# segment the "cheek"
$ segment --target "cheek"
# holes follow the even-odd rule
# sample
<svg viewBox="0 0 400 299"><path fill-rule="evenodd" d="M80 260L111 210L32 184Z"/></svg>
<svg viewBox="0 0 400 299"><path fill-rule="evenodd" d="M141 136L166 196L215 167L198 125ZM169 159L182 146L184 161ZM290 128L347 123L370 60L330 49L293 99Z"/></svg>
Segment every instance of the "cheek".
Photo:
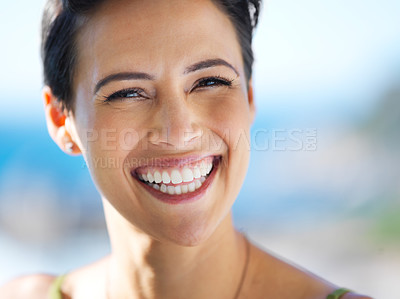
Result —
<svg viewBox="0 0 400 299"><path fill-rule="evenodd" d="M76 113L77 132L83 149L83 154L88 167L94 182L101 193L106 196L108 190L112 190L116 180L121 182L124 175L123 169L124 163L124 149L127 148L127 144L132 142L134 134L130 131L126 130L116 117L97 111L93 108L89 109L83 109L86 107L77 106Z"/></svg>
<svg viewBox="0 0 400 299"><path fill-rule="evenodd" d="M208 116L207 126L223 140L229 148L230 151L235 150L238 145L240 146L247 140L242 140L245 138L249 139L249 135L251 123L251 115L248 104L244 97L231 97L233 96L216 99L208 108Z"/></svg>
<svg viewBox="0 0 400 299"><path fill-rule="evenodd" d="M223 192L230 198L236 198L245 177L249 161L250 153L250 138L251 114L247 100L242 94L238 96L222 97L214 100L213 104L208 107L208 118L207 127L217 136L213 137L226 145L227 149L222 161L222 179L225 183Z"/></svg>
<svg viewBox="0 0 400 299"><path fill-rule="evenodd" d="M86 116L84 121L85 123L81 128L79 135L88 158L93 157L109 157L122 158L134 149L137 149L143 130L140 119L134 117L134 114L130 113L121 113L112 109L107 108L105 109L92 109Z"/></svg>

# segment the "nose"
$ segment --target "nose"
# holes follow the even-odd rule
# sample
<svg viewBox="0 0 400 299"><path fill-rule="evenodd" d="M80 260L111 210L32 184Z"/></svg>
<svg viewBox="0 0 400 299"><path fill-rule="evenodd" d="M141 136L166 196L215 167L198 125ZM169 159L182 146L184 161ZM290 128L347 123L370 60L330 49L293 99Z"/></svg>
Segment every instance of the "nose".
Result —
<svg viewBox="0 0 400 299"><path fill-rule="evenodd" d="M149 133L148 141L154 145L161 146L171 149L186 149L196 144L202 136L203 132L201 128L196 122L196 113L190 106L184 97L185 96L175 96L162 99L159 100L156 108L157 112L153 115L154 119L154 124Z"/></svg>

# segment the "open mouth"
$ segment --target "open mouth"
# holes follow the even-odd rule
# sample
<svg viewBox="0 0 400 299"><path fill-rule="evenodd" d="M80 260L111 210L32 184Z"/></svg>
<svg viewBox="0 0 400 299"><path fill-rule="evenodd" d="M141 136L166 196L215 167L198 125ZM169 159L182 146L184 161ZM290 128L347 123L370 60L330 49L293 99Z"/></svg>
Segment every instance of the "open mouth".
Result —
<svg viewBox="0 0 400 299"><path fill-rule="evenodd" d="M201 193L206 189L211 182L213 175L220 164L221 156L209 156L198 160L189 160L191 161L178 160L171 162L170 161L156 165L140 167L132 171L132 176L141 182L153 195L162 200L166 200L181 201L185 199L189 199Z"/></svg>

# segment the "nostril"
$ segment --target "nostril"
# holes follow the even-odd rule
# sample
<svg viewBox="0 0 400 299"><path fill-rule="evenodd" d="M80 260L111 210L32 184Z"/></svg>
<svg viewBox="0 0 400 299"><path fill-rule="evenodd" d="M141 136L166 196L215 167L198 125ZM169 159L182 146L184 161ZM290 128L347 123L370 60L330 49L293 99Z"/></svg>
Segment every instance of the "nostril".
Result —
<svg viewBox="0 0 400 299"><path fill-rule="evenodd" d="M158 129L153 129L148 131L147 136L149 142L155 145L167 145L176 147L181 148L192 144L203 135L203 130L199 125L194 125L189 127L165 127Z"/></svg>
<svg viewBox="0 0 400 299"><path fill-rule="evenodd" d="M160 141L160 135L161 135L159 130L151 129L153 130L149 130L147 136L148 136L148 140L152 143L159 143Z"/></svg>

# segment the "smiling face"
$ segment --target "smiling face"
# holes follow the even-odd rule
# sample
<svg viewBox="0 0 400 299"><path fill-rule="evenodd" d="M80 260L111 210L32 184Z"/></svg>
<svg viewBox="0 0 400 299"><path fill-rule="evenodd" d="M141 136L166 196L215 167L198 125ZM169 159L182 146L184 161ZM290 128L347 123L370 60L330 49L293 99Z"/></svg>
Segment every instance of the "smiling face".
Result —
<svg viewBox="0 0 400 299"><path fill-rule="evenodd" d="M77 41L78 57L74 81L75 107L68 126L74 140L82 151L96 186L103 196L122 216L139 229L161 241L169 241L183 245L195 245L209 237L227 215L241 187L247 168L249 156L249 131L254 112L253 102L248 93L241 52L233 26L228 17L209 0L199 1L122 1L105 2L92 16L81 32Z"/></svg>

